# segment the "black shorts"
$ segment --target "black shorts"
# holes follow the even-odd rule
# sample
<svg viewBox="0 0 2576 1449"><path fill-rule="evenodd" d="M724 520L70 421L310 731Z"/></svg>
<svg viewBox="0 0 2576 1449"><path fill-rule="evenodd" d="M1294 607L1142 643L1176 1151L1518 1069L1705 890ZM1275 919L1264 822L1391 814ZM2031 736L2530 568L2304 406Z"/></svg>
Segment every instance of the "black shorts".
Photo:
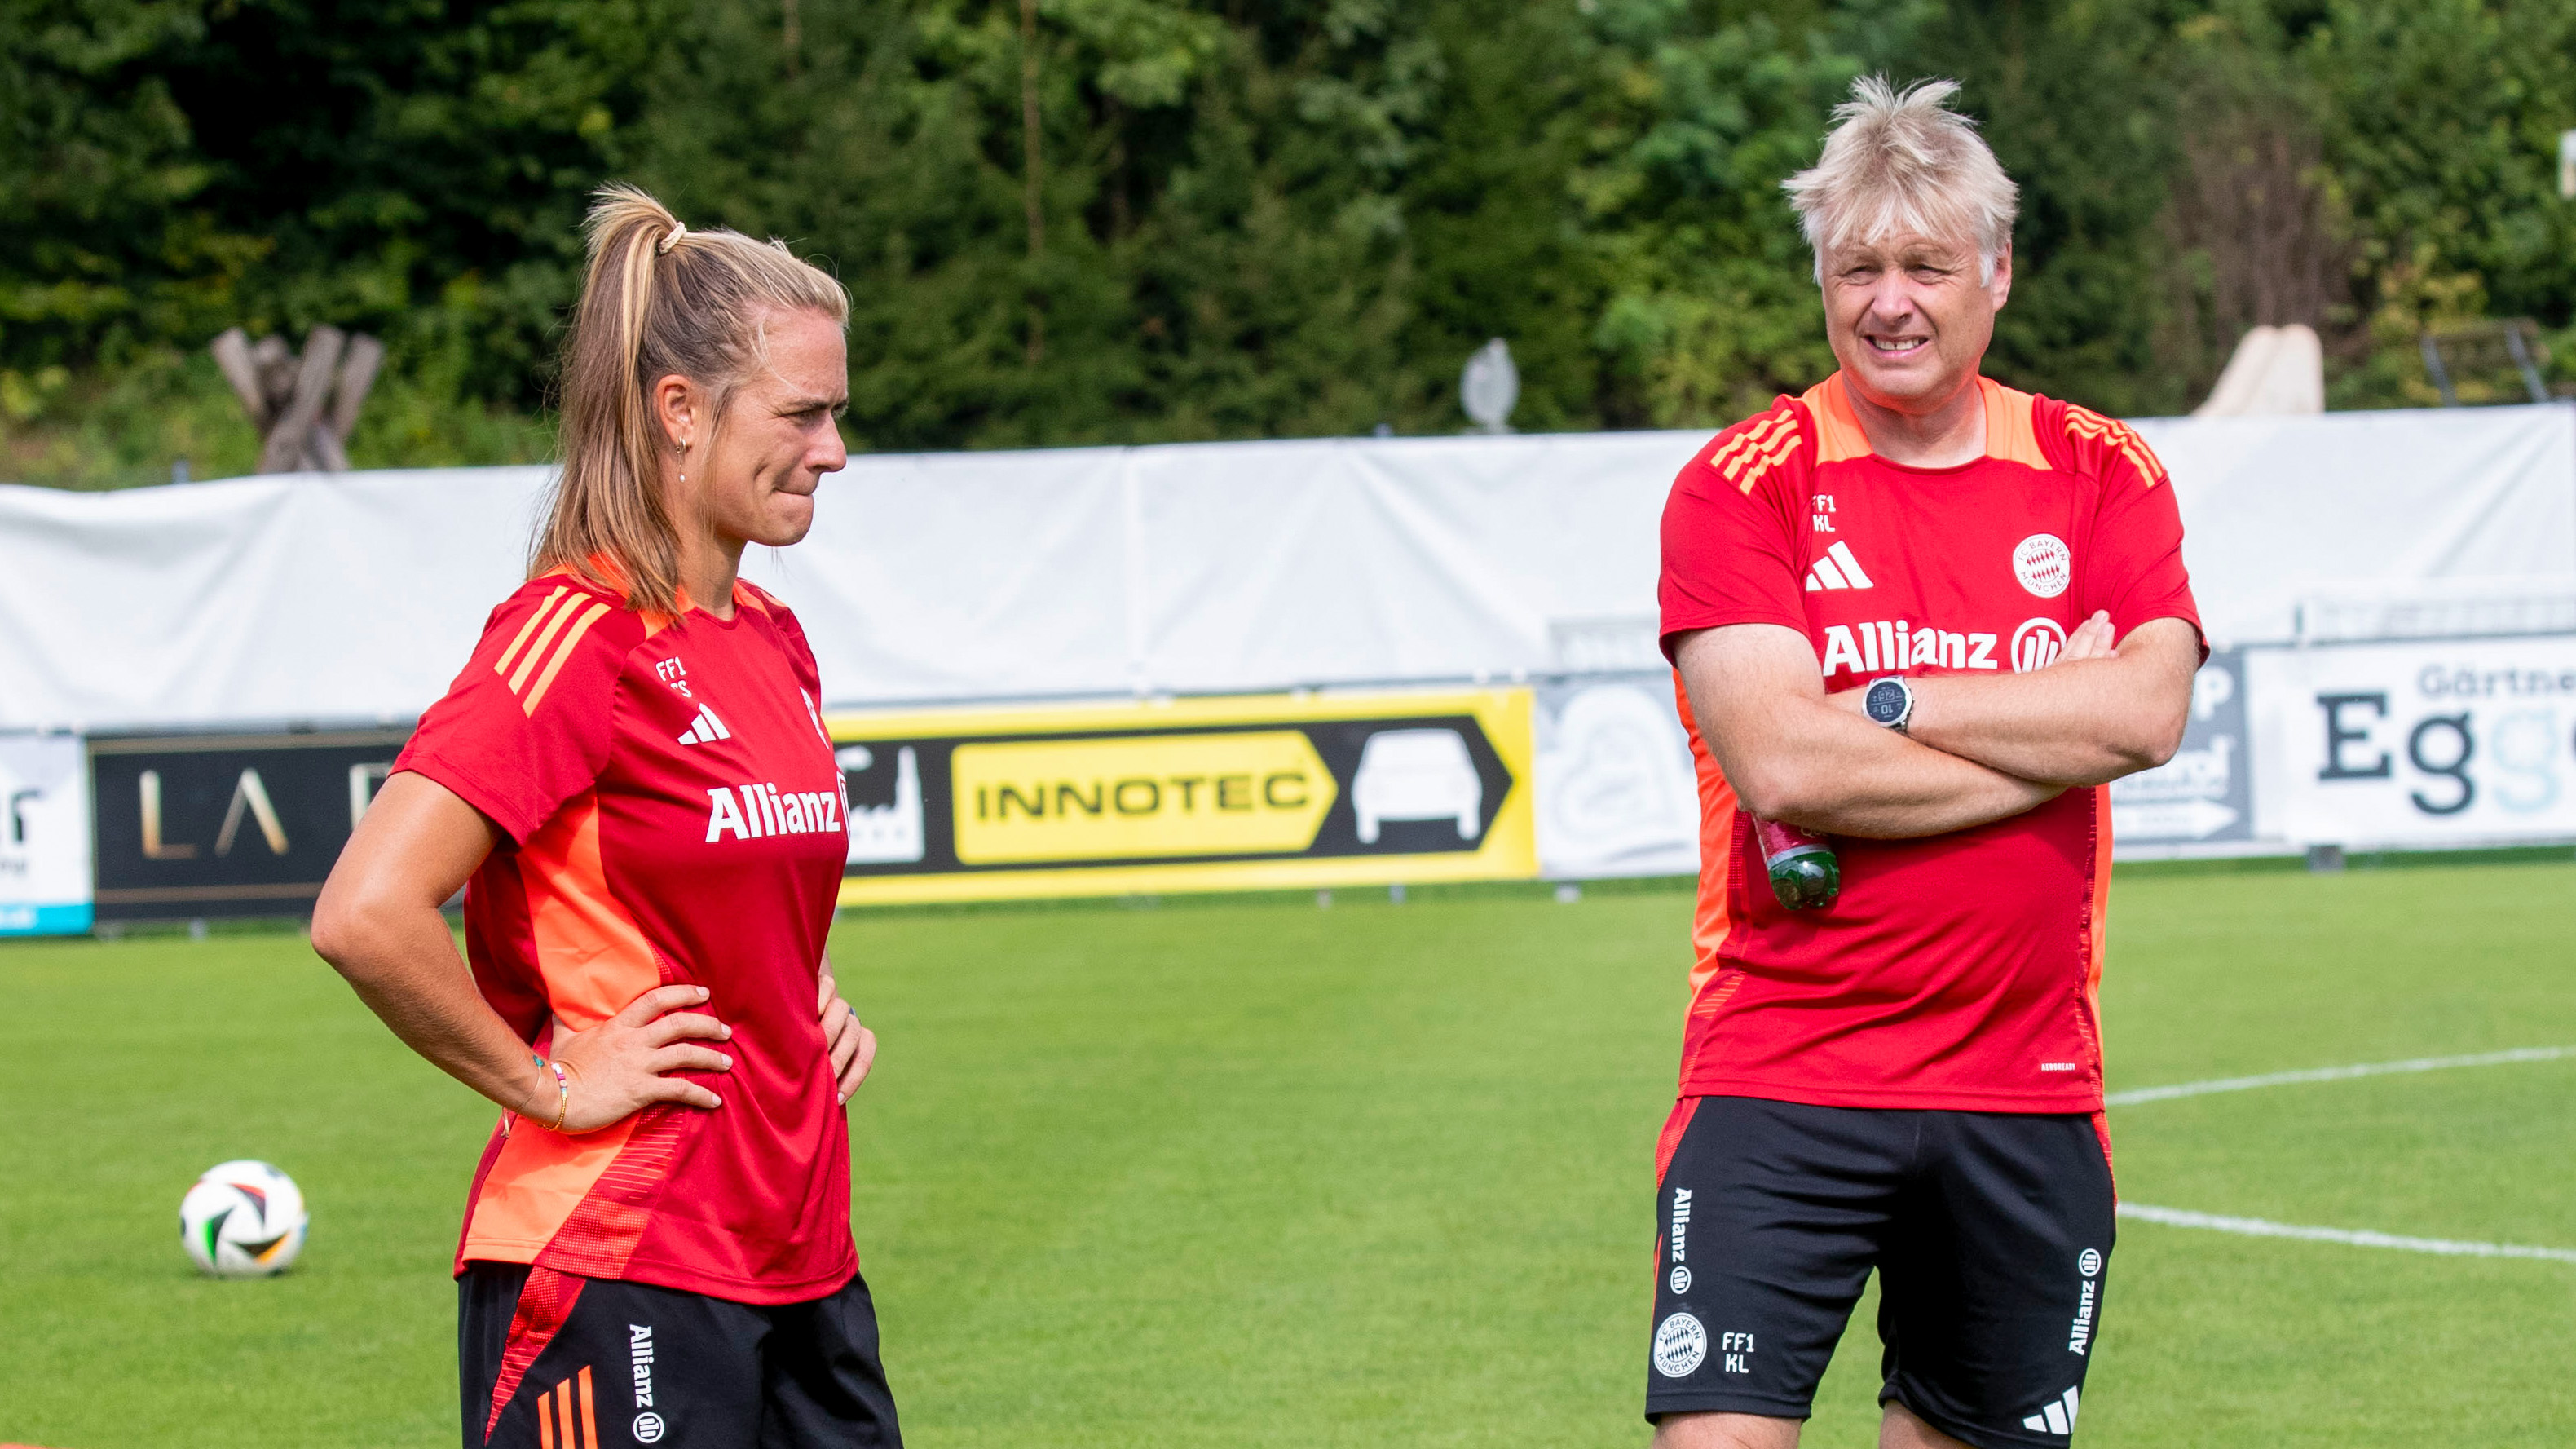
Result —
<svg viewBox="0 0 2576 1449"><path fill-rule="evenodd" d="M644 1284L588 1279L522 1265L473 1262L459 1279L459 1353L464 1445L471 1449L618 1449L668 1440L676 1449L898 1449L902 1440L882 1366L872 1300L860 1277L825 1298L787 1305L755 1306Z"/></svg>
<svg viewBox="0 0 2576 1449"><path fill-rule="evenodd" d="M1713 1095L1681 1102L1665 1132L1669 1160L1660 1177L1658 1272L1646 1415L1717 1411L1802 1419L1872 1268L1881 1274L1882 1401L1896 1400L1936 1428L1980 1449L2068 1444L2098 1327L2116 1213L2106 1143L2094 1116L1833 1108Z"/></svg>

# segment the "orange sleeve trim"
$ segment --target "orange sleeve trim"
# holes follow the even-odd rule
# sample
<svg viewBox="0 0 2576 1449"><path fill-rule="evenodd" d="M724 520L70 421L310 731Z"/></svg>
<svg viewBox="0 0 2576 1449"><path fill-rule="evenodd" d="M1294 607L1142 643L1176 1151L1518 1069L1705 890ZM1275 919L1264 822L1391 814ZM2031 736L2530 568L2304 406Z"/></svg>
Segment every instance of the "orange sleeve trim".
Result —
<svg viewBox="0 0 2576 1449"><path fill-rule="evenodd" d="M2131 463L2145 486L2150 489L2167 480L2167 474L2161 462L2140 436L2128 425L2069 403L2066 409L2066 426L2069 437L2079 442L2090 441L2114 451Z"/></svg>
<svg viewBox="0 0 2576 1449"><path fill-rule="evenodd" d="M595 601L558 645L547 667L523 699L523 710L531 716L581 639L597 620L608 612L611 606L604 601ZM542 640L539 649L530 651L530 663L542 649ZM564 611L565 618L573 612L569 608ZM523 663L521 673L528 667Z"/></svg>
<svg viewBox="0 0 2576 1449"><path fill-rule="evenodd" d="M1749 494L1771 470L1787 462L1806 443L1794 406L1784 401L1768 413L1748 421L1710 453L1705 462L1741 492Z"/></svg>
<svg viewBox="0 0 2576 1449"><path fill-rule="evenodd" d="M2053 471L2053 466L2040 447L2036 429L2034 396L2005 386L1987 378L1978 378L1984 404L1987 457L2022 464L2036 471Z"/></svg>
<svg viewBox="0 0 2576 1449"><path fill-rule="evenodd" d="M567 591L567 587L558 585L545 599L539 608L533 612L506 649L493 665L495 673L506 678L512 661L531 634Z"/></svg>
<svg viewBox="0 0 2576 1449"><path fill-rule="evenodd" d="M1838 371L1802 395L1800 401L1806 404L1815 420L1819 439L1817 463L1822 464L1870 455L1872 448L1851 407L1841 375Z"/></svg>
<svg viewBox="0 0 2576 1449"><path fill-rule="evenodd" d="M563 626L579 609L586 596L575 594L551 612L549 620L519 661L516 670L506 677L507 688L515 695L521 694L525 683L552 641Z"/></svg>

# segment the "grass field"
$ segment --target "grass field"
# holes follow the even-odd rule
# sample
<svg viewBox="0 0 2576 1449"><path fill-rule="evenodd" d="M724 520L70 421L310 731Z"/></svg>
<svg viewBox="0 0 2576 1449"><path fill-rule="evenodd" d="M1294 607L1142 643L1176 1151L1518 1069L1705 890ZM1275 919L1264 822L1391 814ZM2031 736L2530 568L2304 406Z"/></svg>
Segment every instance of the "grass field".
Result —
<svg viewBox="0 0 2576 1449"><path fill-rule="evenodd" d="M1689 901L1679 890L1595 891L1570 906L1531 896L1372 899L888 915L844 920L834 941L845 985L886 1045L855 1113L857 1230L915 1446L1588 1445L1642 1443L1654 1135L1670 1098ZM0 980L16 1021L0 1147L0 1438L54 1448L456 1444L449 1251L488 1109L398 1047L292 933L0 946ZM2078 1442L2089 1446L2564 1445L2576 1441L2576 1392L2568 1381L2576 1264L2443 1257L2127 1223L2123 1228ZM2114 1088L2427 1055L2576 1043L2576 866L2498 865L2352 872L2146 875L2120 882L2105 998ZM2146 1204L2430 1237L2576 1247L2576 1060L2244 1091L2114 1110L2123 1195ZM194 1277L175 1239L175 1203L203 1166L242 1155L273 1159L304 1184L315 1218L303 1264L282 1280L223 1284ZM1828 1381L1808 1445L1872 1443L1876 1352L1863 1312Z"/></svg>

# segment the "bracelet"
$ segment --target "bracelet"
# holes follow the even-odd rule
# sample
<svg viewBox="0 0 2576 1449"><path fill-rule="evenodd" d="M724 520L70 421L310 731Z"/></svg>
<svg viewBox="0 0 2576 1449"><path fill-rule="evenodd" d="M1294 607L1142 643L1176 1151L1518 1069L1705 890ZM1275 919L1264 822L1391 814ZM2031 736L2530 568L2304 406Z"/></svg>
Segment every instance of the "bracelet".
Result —
<svg viewBox="0 0 2576 1449"><path fill-rule="evenodd" d="M540 1067L551 1071L557 1082L559 1095L559 1108L557 1121L549 1129L561 1133L568 1118L570 1087L566 1070L561 1064L532 1053L532 1061Z"/></svg>

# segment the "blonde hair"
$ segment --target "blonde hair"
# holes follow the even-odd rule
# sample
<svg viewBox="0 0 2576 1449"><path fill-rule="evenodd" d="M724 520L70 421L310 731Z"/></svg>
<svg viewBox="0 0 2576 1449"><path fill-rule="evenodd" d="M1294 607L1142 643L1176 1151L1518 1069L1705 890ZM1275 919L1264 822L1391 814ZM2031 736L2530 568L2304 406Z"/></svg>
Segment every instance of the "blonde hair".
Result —
<svg viewBox="0 0 2576 1449"><path fill-rule="evenodd" d="M735 389L767 361L767 324L772 311L813 311L846 326L849 301L838 281L790 254L782 241L763 243L728 229L689 230L647 192L623 184L601 187L585 221L588 266L562 359L560 465L548 515L531 548L530 577L565 567L625 593L629 607L673 615L681 610L677 532L661 485L660 458L668 444L654 415L649 391L663 376L681 375L709 392L714 413L707 436L712 441Z"/></svg>
<svg viewBox="0 0 2576 1449"><path fill-rule="evenodd" d="M1952 80L1925 80L1897 91L1882 75L1855 80L1850 101L1838 106L1819 163L1782 183L1800 217L1821 285L1825 252L1835 247L1907 230L1925 236L1969 237L1978 249L1980 285L1988 283L2010 240L2017 209L2017 190L1977 131L1975 121L1943 104L1961 88Z"/></svg>

